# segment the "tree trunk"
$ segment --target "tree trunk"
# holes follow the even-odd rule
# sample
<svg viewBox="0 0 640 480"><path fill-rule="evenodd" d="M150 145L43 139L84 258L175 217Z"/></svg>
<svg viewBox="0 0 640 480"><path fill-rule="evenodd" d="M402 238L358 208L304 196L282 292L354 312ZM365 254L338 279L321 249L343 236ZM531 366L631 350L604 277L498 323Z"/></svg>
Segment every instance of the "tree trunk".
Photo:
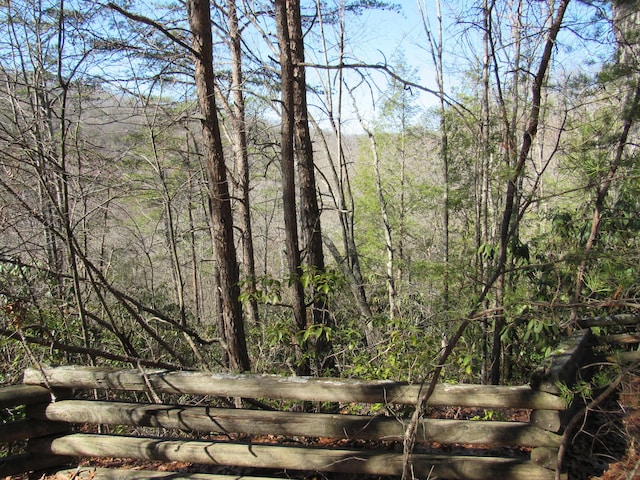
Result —
<svg viewBox="0 0 640 480"><path fill-rule="evenodd" d="M292 7L288 0L276 0L276 19L280 52L282 95L281 154L282 188L287 257L291 288L291 295L295 324L298 331L303 331L308 327L306 315L304 292L301 281L301 262L297 226L295 179L295 163L294 140L295 117L294 96L294 73L291 41L288 23L288 9ZM299 375L308 375L310 371L309 361L304 357L305 346L302 342L297 345L297 361L296 370Z"/></svg>
<svg viewBox="0 0 640 480"><path fill-rule="evenodd" d="M245 107L243 88L241 37L238 20L235 0L228 0L229 33L232 61L232 76L233 110L231 117L233 124L233 146L239 178L240 197L242 200L239 204L241 212L243 261L244 271L244 280L249 293L254 293L256 276L251 214L250 207L250 196L249 163L247 145ZM254 324L258 323L258 305L254 295L249 295L249 300L246 305L249 321Z"/></svg>
<svg viewBox="0 0 640 480"><path fill-rule="evenodd" d="M388 213L387 202L383 189L380 172L379 158L377 144L373 132L367 130L367 134L371 143L376 187L382 218L385 243L385 248L387 256L386 269L386 276L389 304L389 313L390 319L395 318L397 311L397 295L394 277L394 271L395 255L391 225Z"/></svg>
<svg viewBox="0 0 640 480"><path fill-rule="evenodd" d="M209 194L209 206L212 219L212 232L216 258L220 276L220 291L222 303L222 314L224 326L223 336L227 345L230 369L244 371L251 369L246 345L239 285L239 273L234 242L231 202L215 101L215 77L212 60L213 56L210 10L209 0L189 0L187 4L190 27L193 37L196 88L203 117L202 128Z"/></svg>
<svg viewBox="0 0 640 480"><path fill-rule="evenodd" d="M302 237L302 248L307 254L308 275L324 274L325 265L322 242L321 217L316 193L315 166L309 124L306 89L306 79L303 35L299 0L288 0L287 5L287 20L290 39L293 77L294 129L295 156L298 161L298 174L300 194L300 217ZM312 321L315 326L328 326L331 318L328 314L326 297L317 291L315 283L310 281L313 302ZM331 351L331 346L324 333L317 338L315 349L315 356L319 369L332 369L335 364Z"/></svg>
<svg viewBox="0 0 640 480"><path fill-rule="evenodd" d="M354 96L352 91L350 91L354 107L356 107L356 114L360 124L368 137L372 151L373 168L375 178L376 188L383 226L383 230L387 260L386 265L386 275L387 291L389 303L389 316L392 320L397 312L396 302L397 298L396 288L394 278L394 270L395 256L392 231L388 213L387 202L382 186L380 171L378 148L375 136L372 130L366 126L357 108Z"/></svg>
<svg viewBox="0 0 640 480"><path fill-rule="evenodd" d="M366 320L365 331L368 346L374 345L376 341L371 320L373 315L367 298L354 236L354 202L350 182L349 166L346 158L342 130L342 103L344 87L343 82L343 68L338 68L335 79L331 77L331 70L327 68L324 86L326 98L325 102L327 113L336 142L336 160L332 154L327 142L325 134L316 123L316 134L321 138L328 158L333 185L329 187L340 223L344 256L340 255L334 243L329 238L323 238L323 242L345 274L361 315ZM344 63L345 26L344 21L344 2L340 7L340 12L338 24L339 31L338 52L338 64ZM320 29L323 48L324 61L327 66L331 64L329 58L320 0L316 0L318 14L318 24ZM334 89L331 85L335 85L336 96L334 109Z"/></svg>
<svg viewBox="0 0 640 480"><path fill-rule="evenodd" d="M477 275L481 280L481 285L486 285L489 277L489 265L487 253L481 254L481 246L488 248L489 238L489 169L493 157L490 144L491 136L490 86L489 82L490 64L492 54L491 33L493 1L484 0L483 16L484 46L484 53L482 75L482 118L480 158L477 163L476 188L477 195L476 226L476 249ZM485 315L481 322L481 331L482 359L481 374L482 384L489 383L489 366L490 362L489 351L489 322Z"/></svg>
<svg viewBox="0 0 640 480"><path fill-rule="evenodd" d="M193 211L195 207L194 196L194 192L196 192L194 177L195 173L192 168L191 161L191 154L189 140L189 132L187 131L185 137L185 146L184 165L188 173L188 182L187 186L188 198L188 206L187 211L188 215L189 235L189 248L190 260L192 265L191 280L193 292L193 303L195 322L200 325L202 321L201 314L201 304L199 268L196 246L196 226Z"/></svg>
<svg viewBox="0 0 640 480"><path fill-rule="evenodd" d="M436 73L436 80L438 89L440 124L440 152L442 164L442 175L443 187L442 210L443 232L442 241L443 257L442 262L444 267L443 278L443 310L448 313L449 307L449 280L450 258L450 204L449 197L450 191L449 168L449 133L446 112L444 85L443 42L443 34L441 8L439 0L436 3L438 27L438 37L435 41L432 37L430 28L426 20L426 12L420 7L425 33L429 42L429 46Z"/></svg>

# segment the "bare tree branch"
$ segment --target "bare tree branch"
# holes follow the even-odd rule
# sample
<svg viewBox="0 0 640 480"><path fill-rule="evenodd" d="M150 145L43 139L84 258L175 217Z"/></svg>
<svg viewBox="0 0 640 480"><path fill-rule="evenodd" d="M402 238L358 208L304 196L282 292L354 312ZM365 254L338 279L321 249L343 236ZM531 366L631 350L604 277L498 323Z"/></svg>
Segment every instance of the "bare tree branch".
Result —
<svg viewBox="0 0 640 480"><path fill-rule="evenodd" d="M172 41L184 48L191 54L198 57L199 53L194 50L190 45L175 35L164 26L149 18L141 15L135 14L126 10L111 2L106 5L113 10L134 21L148 25L159 31Z"/></svg>
<svg viewBox="0 0 640 480"><path fill-rule="evenodd" d="M439 98L442 96L444 102L448 105L460 111L459 113L463 112L475 117L475 114L461 103L445 93L434 90L412 81L405 79L394 71L388 64L384 63L371 64L365 63L347 63L341 62L337 64L329 65L325 65L305 62L301 66L320 69L360 69L379 70L385 73L408 89L413 88L433 95Z"/></svg>
<svg viewBox="0 0 640 480"><path fill-rule="evenodd" d="M65 344L52 339L48 339L40 337L28 335L20 335L15 331L4 328L0 328L0 335L12 340L18 341L23 340L28 343L40 345L68 353L73 353L103 358L109 360L130 363L135 366L139 364L149 367L161 368L171 370L177 370L184 369L184 367L169 363L144 359L128 356L115 354L104 350L79 346Z"/></svg>

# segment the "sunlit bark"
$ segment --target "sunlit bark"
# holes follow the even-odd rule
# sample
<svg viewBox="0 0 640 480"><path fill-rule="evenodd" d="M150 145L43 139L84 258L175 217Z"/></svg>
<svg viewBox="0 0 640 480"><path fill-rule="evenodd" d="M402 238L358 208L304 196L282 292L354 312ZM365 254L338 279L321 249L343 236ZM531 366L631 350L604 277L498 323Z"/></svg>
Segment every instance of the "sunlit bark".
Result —
<svg viewBox="0 0 640 480"><path fill-rule="evenodd" d="M215 98L215 75L212 62L213 56L210 11L209 0L191 0L187 3L189 20L193 41L196 84L200 108L203 116L202 130L209 191L209 206L213 222L212 230L218 270L220 277L220 291L224 329L223 333L229 355L230 369L244 371L251 369L246 344L239 285L239 271L237 263L234 239L232 210L225 162L217 114Z"/></svg>
<svg viewBox="0 0 640 480"><path fill-rule="evenodd" d="M276 20L280 50L281 84L282 94L281 153L282 192L286 242L286 250L293 312L296 328L300 331L306 330L309 326L307 318L303 287L301 281L301 259L299 247L297 213L296 208L294 130L295 126L294 68L292 54L292 43L288 23L288 9L292 8L290 0L277 0L275 4L276 8ZM303 375L310 373L310 366L308 358L304 355L306 342L300 342L297 346L296 372Z"/></svg>

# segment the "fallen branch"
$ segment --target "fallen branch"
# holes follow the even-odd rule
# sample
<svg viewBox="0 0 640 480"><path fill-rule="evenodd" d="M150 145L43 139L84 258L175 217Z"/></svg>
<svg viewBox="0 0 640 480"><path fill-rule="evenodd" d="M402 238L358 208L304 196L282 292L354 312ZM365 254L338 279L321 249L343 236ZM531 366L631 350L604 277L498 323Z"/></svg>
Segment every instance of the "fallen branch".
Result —
<svg viewBox="0 0 640 480"><path fill-rule="evenodd" d="M0 328L0 335L12 340L19 341L23 341L28 343L41 345L69 353L73 353L87 355L125 363L129 363L135 366L142 365L147 367L160 368L170 370L181 370L185 368L176 365L159 361L147 360L129 356L115 354L104 350L65 344L55 340L40 337L25 335L18 335L16 331L4 328Z"/></svg>

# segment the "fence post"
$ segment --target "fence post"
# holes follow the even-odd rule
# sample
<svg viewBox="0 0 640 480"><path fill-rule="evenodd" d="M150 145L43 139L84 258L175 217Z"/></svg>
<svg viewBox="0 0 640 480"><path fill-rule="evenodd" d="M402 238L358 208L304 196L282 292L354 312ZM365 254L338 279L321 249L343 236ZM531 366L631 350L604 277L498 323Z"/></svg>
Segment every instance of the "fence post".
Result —
<svg viewBox="0 0 640 480"><path fill-rule="evenodd" d="M562 392L561 385L571 387L581 380L588 378L589 372L583 368L590 353L591 332L588 328L573 333L555 349L547 360L532 374L531 385L534 390L561 396ZM564 428L572 415L580 406L577 401L571 401L565 410L532 410L529 422L534 426L555 433L564 434ZM531 460L538 465L555 470L562 469L563 465L557 465L558 448L540 447L534 449L531 453Z"/></svg>
<svg viewBox="0 0 640 480"><path fill-rule="evenodd" d="M71 457L24 453L24 444L31 439L69 431L71 426L65 422L59 422L36 420L24 418L20 410L24 407L36 404L47 403L51 402L51 393L45 387L26 385L14 385L12 386L0 387L0 410L8 410L10 414L9 420L0 424L0 451L4 456L0 460L0 477L7 477L32 471L37 471L70 463ZM17 450L21 453L13 453Z"/></svg>

